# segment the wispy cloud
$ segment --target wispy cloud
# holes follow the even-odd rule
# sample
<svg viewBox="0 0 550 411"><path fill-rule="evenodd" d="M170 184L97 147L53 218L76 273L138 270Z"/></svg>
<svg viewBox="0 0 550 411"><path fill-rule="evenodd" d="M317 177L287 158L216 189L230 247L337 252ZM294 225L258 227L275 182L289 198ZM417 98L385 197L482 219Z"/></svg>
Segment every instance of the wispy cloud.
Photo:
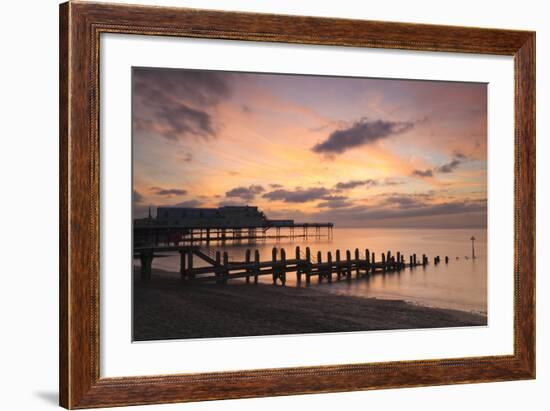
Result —
<svg viewBox="0 0 550 411"><path fill-rule="evenodd" d="M265 191L264 187L260 185L251 185L248 187L237 187L230 190L225 193L226 197L234 197L249 201L254 200L255 196Z"/></svg>
<svg viewBox="0 0 550 411"><path fill-rule="evenodd" d="M323 187L316 187L314 188L309 188L305 189L301 188L297 188L293 190L279 189L269 192L264 194L263 197L272 200L276 200L285 202L290 203L296 203L307 202L321 199L326 196L330 194L330 190Z"/></svg>
<svg viewBox="0 0 550 411"><path fill-rule="evenodd" d="M411 122L401 122L378 120L370 121L366 118L362 118L356 122L350 127L337 130L332 132L325 141L315 145L312 149L315 153L332 154L340 154L350 149L369 144L388 137L408 131L415 125Z"/></svg>
<svg viewBox="0 0 550 411"><path fill-rule="evenodd" d="M368 187L375 186L378 184L376 180L371 179L368 179L364 180L352 180L345 182L339 182L335 185L335 189L338 190L343 190L352 189L361 186L366 186Z"/></svg>
<svg viewBox="0 0 550 411"><path fill-rule="evenodd" d="M433 176L433 172L431 169L421 170L417 169L412 172L413 177L414 176L423 177L431 177Z"/></svg>
<svg viewBox="0 0 550 411"><path fill-rule="evenodd" d="M179 196L187 194L187 190L174 188L168 188L152 187L152 189L156 195L167 196Z"/></svg>

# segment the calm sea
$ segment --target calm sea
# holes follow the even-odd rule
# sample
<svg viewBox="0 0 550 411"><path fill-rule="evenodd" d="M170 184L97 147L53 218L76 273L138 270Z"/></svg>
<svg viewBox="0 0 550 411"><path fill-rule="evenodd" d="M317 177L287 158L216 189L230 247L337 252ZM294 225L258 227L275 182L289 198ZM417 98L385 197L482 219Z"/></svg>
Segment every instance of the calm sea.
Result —
<svg viewBox="0 0 550 411"><path fill-rule="evenodd" d="M486 230L465 229L388 229L335 228L332 238L303 238L257 241L253 243L230 244L223 246L211 243L209 247L230 253L230 261L243 261L246 249L258 249L262 260L271 258L272 247L285 248L288 258L294 258L296 246L300 246L303 251L309 245L314 262L318 251L322 251L325 262L327 251L331 251L334 259L336 249L340 249L344 259L347 248L353 253L356 247L360 249L362 259L366 248L375 253L378 262L381 253L390 250L394 256L398 250L404 254L407 263L410 254L416 253L419 260L424 253L429 257L429 265L394 273L380 274L356 280L354 273L353 280L318 284L315 276L312 280L311 286L322 292L368 298L400 299L427 306L456 309L483 313L487 313L487 247ZM171 271L179 271L179 254L154 259L153 267ZM294 273L288 273L287 278L287 286L297 286ZM476 260L471 258L471 236L476 237L475 246ZM442 262L437 266L433 264L433 257L439 255ZM271 283L271 276L262 276L260 282ZM449 256L449 263L445 265L444 256ZM195 261L195 267L201 266L200 261Z"/></svg>

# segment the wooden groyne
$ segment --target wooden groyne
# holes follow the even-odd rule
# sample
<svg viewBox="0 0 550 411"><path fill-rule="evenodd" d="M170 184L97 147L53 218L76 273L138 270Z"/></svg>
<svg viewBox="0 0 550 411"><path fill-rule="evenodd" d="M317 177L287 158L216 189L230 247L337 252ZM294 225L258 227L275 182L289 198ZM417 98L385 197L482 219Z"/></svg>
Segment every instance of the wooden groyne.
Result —
<svg viewBox="0 0 550 411"><path fill-rule="evenodd" d="M313 276L320 282L365 277L373 274L399 271L428 264L428 257L424 254L417 257L416 253L409 255L408 261L400 251L394 254L389 251L380 254L378 259L377 254L366 249L362 253L357 247L353 253L348 249L343 254L338 249L334 254L329 250L324 258L320 250L314 258L308 246L304 252L297 246L293 257L288 256L284 248L273 248L271 259L262 261L258 250L246 249L244 261L230 261L228 252L213 251L196 246L166 246L162 247L139 248L134 251L134 257L140 259L141 264L140 279L145 282L151 280L152 262L155 257L160 257L162 252L178 251L180 255L180 274L183 281L191 283L198 282L214 282L218 284L226 284L228 280L237 279L245 279L247 283L253 282L258 283L259 276L271 276L273 284L279 283L285 285L288 273L295 273L297 282L304 280L309 285ZM208 266L195 268L193 262L195 256L206 262ZM440 264L440 256L435 256L434 264ZM449 258L445 256L445 263L449 262Z"/></svg>

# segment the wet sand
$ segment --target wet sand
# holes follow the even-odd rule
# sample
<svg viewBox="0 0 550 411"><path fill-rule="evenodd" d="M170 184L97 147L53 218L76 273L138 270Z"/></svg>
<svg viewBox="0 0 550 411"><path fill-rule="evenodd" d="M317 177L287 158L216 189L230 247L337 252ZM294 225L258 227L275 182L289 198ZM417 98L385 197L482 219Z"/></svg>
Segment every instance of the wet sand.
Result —
<svg viewBox="0 0 550 411"><path fill-rule="evenodd" d="M487 316L461 311L417 306L403 301L333 295L311 288L302 288L275 286L260 284L230 284L226 285L204 284L185 285L179 279L179 274L154 269L151 283L143 284L136 278L134 285L134 341L177 339L318 333L469 326L487 326Z"/></svg>

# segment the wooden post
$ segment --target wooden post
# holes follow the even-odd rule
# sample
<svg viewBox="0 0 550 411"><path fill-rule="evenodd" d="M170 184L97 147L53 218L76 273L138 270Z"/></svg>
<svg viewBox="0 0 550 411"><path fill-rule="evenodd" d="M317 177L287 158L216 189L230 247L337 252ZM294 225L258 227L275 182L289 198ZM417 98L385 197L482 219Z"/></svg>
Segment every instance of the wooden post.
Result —
<svg viewBox="0 0 550 411"><path fill-rule="evenodd" d="M386 271L386 257L384 253L381 254L382 262L382 269L385 274Z"/></svg>
<svg viewBox="0 0 550 411"><path fill-rule="evenodd" d="M417 264L416 252L415 254L414 252L413 257L413 261L415 267Z"/></svg>
<svg viewBox="0 0 550 411"><path fill-rule="evenodd" d="M297 283L300 283L301 281L302 267L301 257L300 248L299 246L296 246L295 256L297 261L297 269L296 273L297 279Z"/></svg>
<svg viewBox="0 0 550 411"><path fill-rule="evenodd" d="M388 250L386 256L386 262L389 270L390 269L392 268L391 265L392 260L391 255L391 251Z"/></svg>
<svg viewBox="0 0 550 411"><path fill-rule="evenodd" d="M318 251L317 255L318 277L318 282L320 283L322 280L322 275L323 273L321 267L322 260L322 256L321 251Z"/></svg>
<svg viewBox="0 0 550 411"><path fill-rule="evenodd" d="M256 248L254 256L255 267L254 270L254 284L258 284L258 277L260 269L260 255L258 250Z"/></svg>
<svg viewBox="0 0 550 411"><path fill-rule="evenodd" d="M223 273L224 277L227 277L229 273L229 257L227 252L224 252L223 255L223 264L224 268ZM227 278L224 278L222 281L223 284L227 284Z"/></svg>
<svg viewBox="0 0 550 411"><path fill-rule="evenodd" d="M350 250L346 250L346 271L347 279L349 280L351 279L352 271L351 254Z"/></svg>
<svg viewBox="0 0 550 411"><path fill-rule="evenodd" d="M247 249L245 255L245 264L248 265L251 263L251 250L249 249ZM250 283L250 275L249 275L251 271L248 267L246 270L247 274L246 279L246 284Z"/></svg>
<svg viewBox="0 0 550 411"><path fill-rule="evenodd" d="M369 249L366 249L365 252L365 275L368 275L369 271L370 263L370 253Z"/></svg>
<svg viewBox="0 0 550 411"><path fill-rule="evenodd" d="M281 268L279 271L279 275L283 286L285 286L286 282L286 253L284 249L285 248L281 248L281 254L280 258L281 262Z"/></svg>
<svg viewBox="0 0 550 411"><path fill-rule="evenodd" d="M413 257L411 254L409 257L409 263L411 269L413 266Z"/></svg>
<svg viewBox="0 0 550 411"><path fill-rule="evenodd" d="M341 258L340 251L338 248L336 251L336 262L335 260L336 267L337 279L340 280L341 278Z"/></svg>
<svg viewBox="0 0 550 411"><path fill-rule="evenodd" d="M184 280L186 275L186 253L183 249L179 251L180 255L180 276L182 280Z"/></svg>
<svg viewBox="0 0 550 411"><path fill-rule="evenodd" d="M192 248L189 248L188 254L187 257L188 277L193 280L195 276L193 272L193 253Z"/></svg>
<svg viewBox="0 0 550 411"><path fill-rule="evenodd" d="M396 257L397 263L396 269L397 268L400 272L401 268L401 254L399 250L397 253L397 259Z"/></svg>
<svg viewBox="0 0 550 411"><path fill-rule="evenodd" d="M447 256L445 256L445 263L448 264L449 262L449 257Z"/></svg>
<svg viewBox="0 0 550 411"><path fill-rule="evenodd" d="M355 250L355 255L356 273L356 278L359 278L360 274L360 259L359 250L357 247Z"/></svg>
<svg viewBox="0 0 550 411"><path fill-rule="evenodd" d="M328 278L328 282L331 283L332 281L332 256L330 251L328 251L327 256L328 270L327 274Z"/></svg>
<svg viewBox="0 0 550 411"><path fill-rule="evenodd" d="M215 258L217 266L216 265L215 272L215 276L218 277L221 275L222 275L222 273L219 268L221 264L221 255L220 251L216 251L216 256ZM222 284L223 282L221 280L217 279L216 282L216 284Z"/></svg>
<svg viewBox="0 0 550 411"><path fill-rule="evenodd" d="M310 284L311 268L311 255L310 248L308 247L306 247L306 284Z"/></svg>
<svg viewBox="0 0 550 411"><path fill-rule="evenodd" d="M151 279L152 264L153 258L153 253L151 252L141 252L140 255L141 268L140 271L140 277L141 281L146 282L150 281Z"/></svg>
<svg viewBox="0 0 550 411"><path fill-rule="evenodd" d="M372 274L374 274L376 270L375 255L374 251L373 253L372 251L371 258L372 256L371 261L371 265L372 269L371 270Z"/></svg>
<svg viewBox="0 0 550 411"><path fill-rule="evenodd" d="M274 246L272 249L272 271L273 269L272 278L273 284L276 284L277 279L278 275L277 264L276 266L277 256L277 250Z"/></svg>

